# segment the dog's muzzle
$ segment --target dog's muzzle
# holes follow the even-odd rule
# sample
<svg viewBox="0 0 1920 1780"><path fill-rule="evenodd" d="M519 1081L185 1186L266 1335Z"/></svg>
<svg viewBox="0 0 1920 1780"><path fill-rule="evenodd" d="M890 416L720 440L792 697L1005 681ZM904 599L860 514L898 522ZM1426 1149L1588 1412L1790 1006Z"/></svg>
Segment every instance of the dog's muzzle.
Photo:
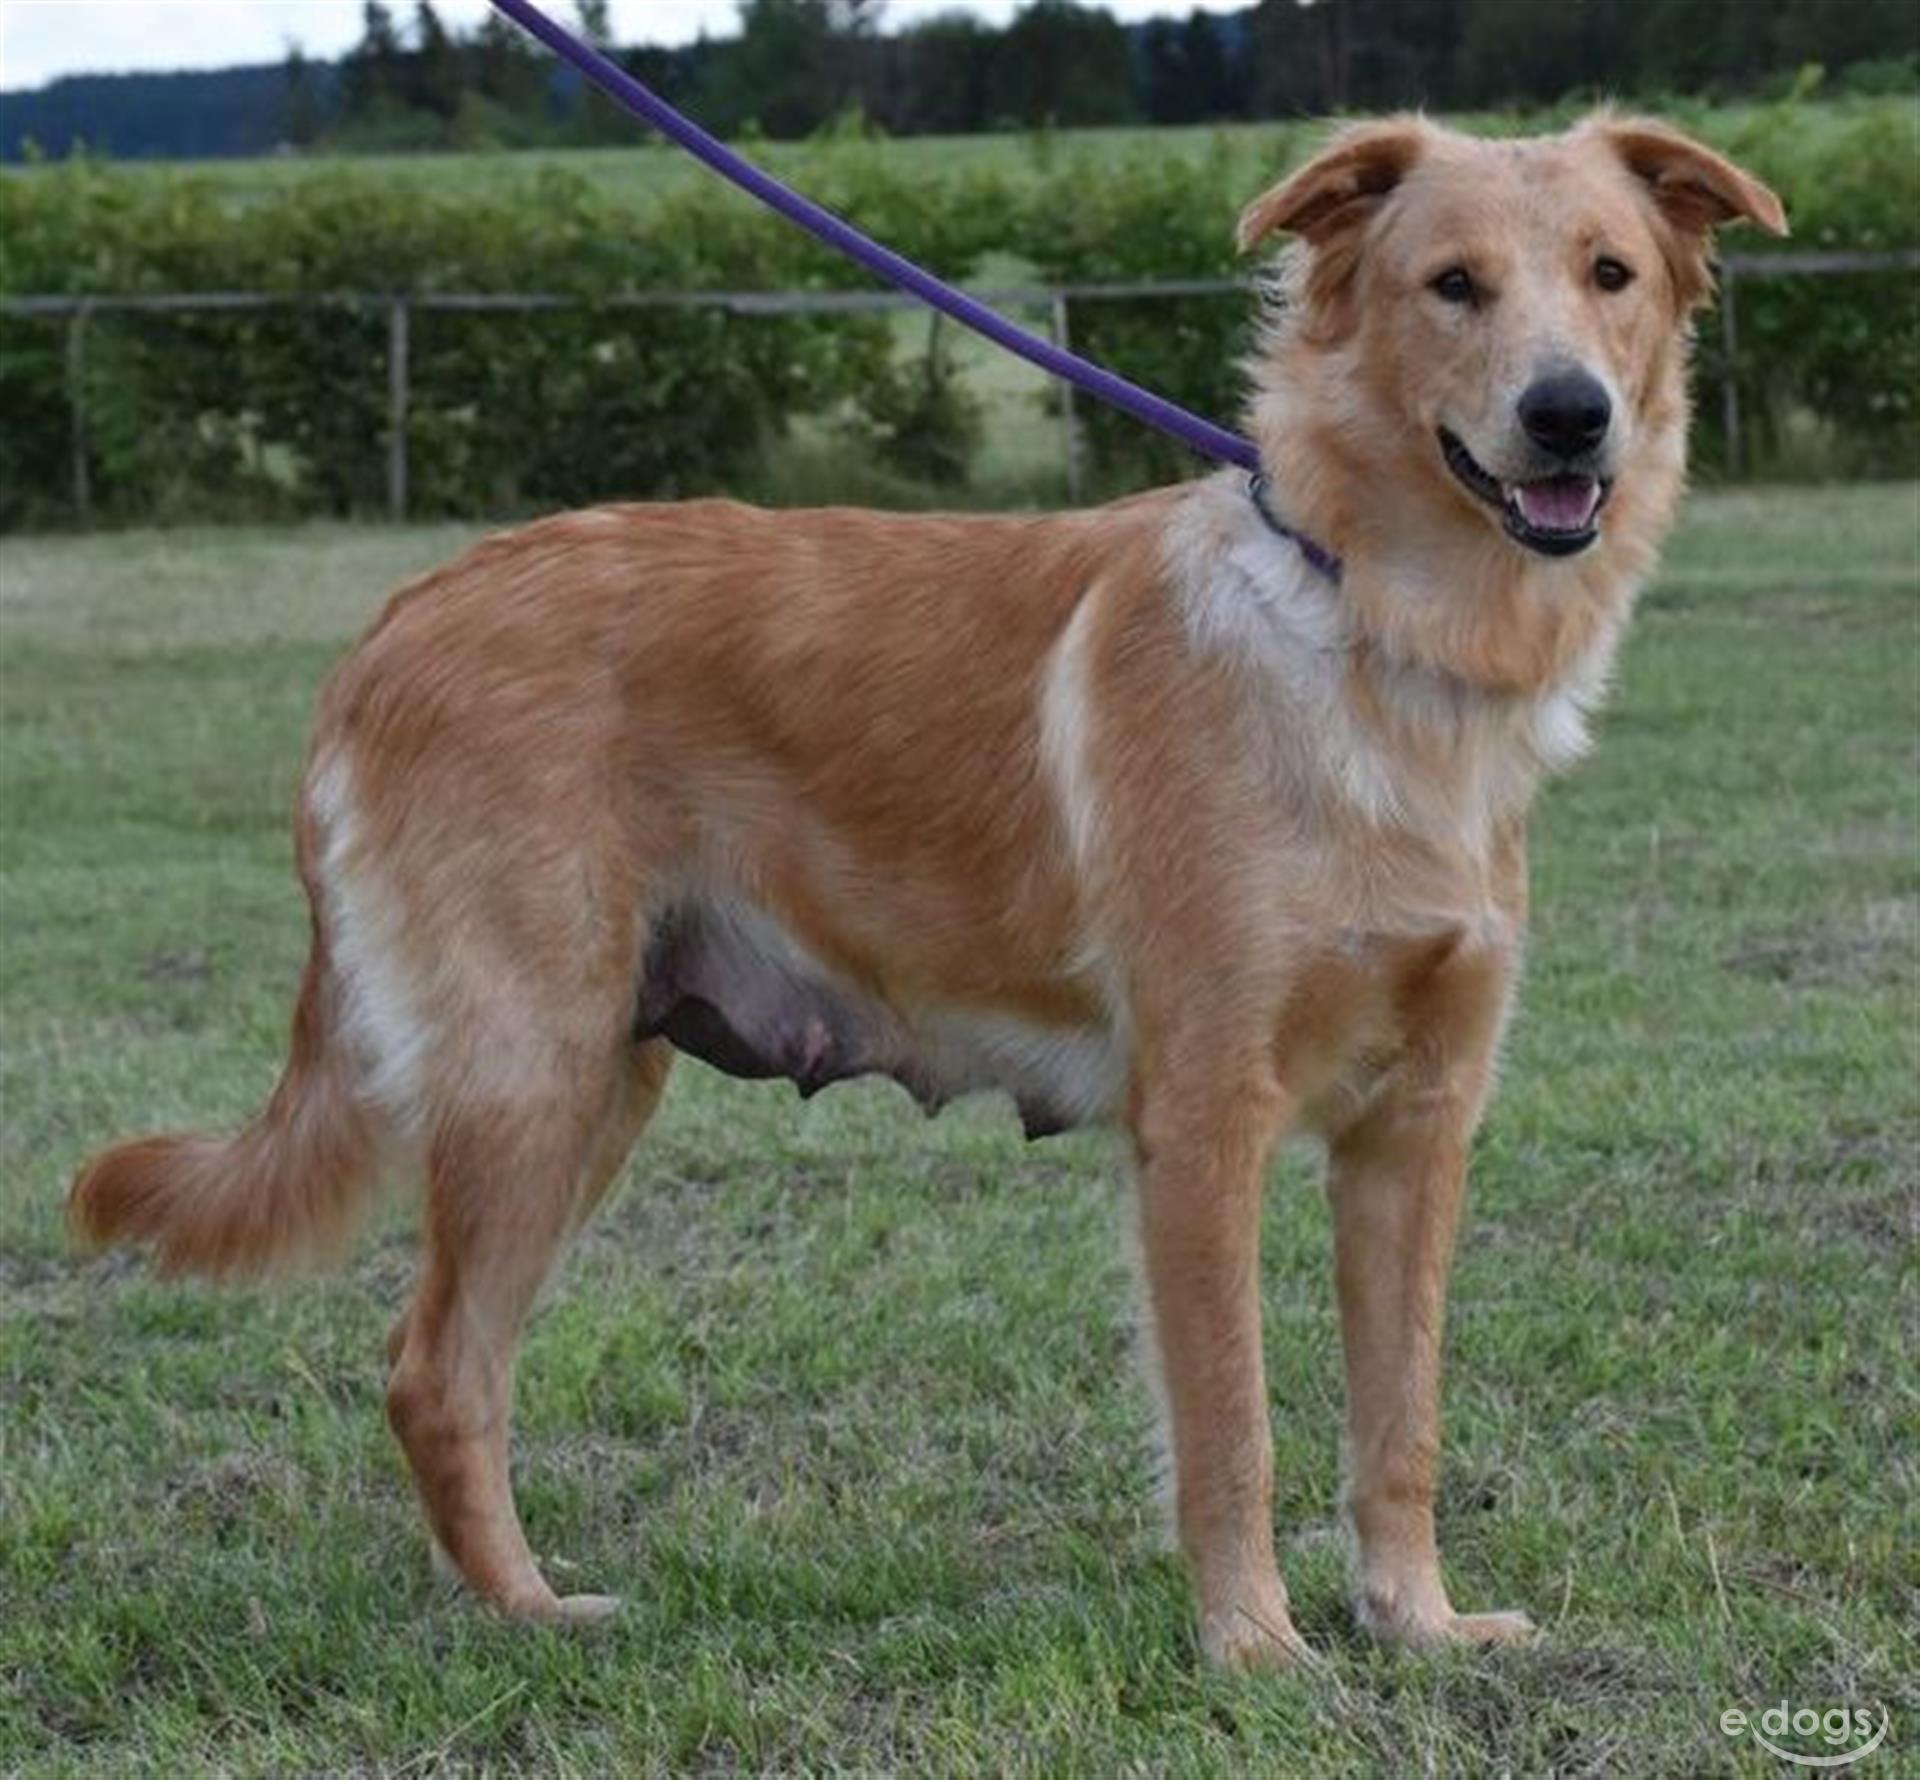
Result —
<svg viewBox="0 0 1920 1780"><path fill-rule="evenodd" d="M1578 554L1598 539L1597 518L1611 491L1611 479L1566 469L1531 480L1503 481L1481 466L1456 435L1444 426L1437 432L1443 455L1455 478L1474 496L1500 513L1506 534L1528 549L1553 558Z"/></svg>

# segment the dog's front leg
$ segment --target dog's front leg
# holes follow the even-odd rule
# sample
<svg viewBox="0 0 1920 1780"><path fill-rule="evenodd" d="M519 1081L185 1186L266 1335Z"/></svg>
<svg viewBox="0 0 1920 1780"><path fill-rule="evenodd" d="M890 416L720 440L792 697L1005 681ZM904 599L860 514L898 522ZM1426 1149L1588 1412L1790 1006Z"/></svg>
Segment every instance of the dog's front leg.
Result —
<svg viewBox="0 0 1920 1780"><path fill-rule="evenodd" d="M1388 1643L1509 1642L1532 1634L1532 1624L1523 1613L1455 1614L1441 1576L1434 1526L1435 1472L1439 1450L1441 1350L1448 1274L1465 1185L1468 1148L1489 1088L1509 976L1507 959L1481 951L1452 963L1424 985L1406 1057L1366 1111L1331 1142L1329 1189L1334 1218L1337 1282L1348 1378L1349 1466L1348 1505L1357 1546L1357 1613L1363 1628Z"/></svg>
<svg viewBox="0 0 1920 1780"><path fill-rule="evenodd" d="M1170 1421L1178 1534L1196 1589L1202 1645L1210 1660L1232 1668L1280 1666L1304 1654L1275 1562L1271 1520L1272 1456L1260 1337L1258 1230L1265 1166L1288 1107L1269 1060L1235 1072L1207 1053L1190 1072L1167 1067L1149 1073L1136 1087L1133 1130L1140 1161L1140 1223L1149 1302Z"/></svg>

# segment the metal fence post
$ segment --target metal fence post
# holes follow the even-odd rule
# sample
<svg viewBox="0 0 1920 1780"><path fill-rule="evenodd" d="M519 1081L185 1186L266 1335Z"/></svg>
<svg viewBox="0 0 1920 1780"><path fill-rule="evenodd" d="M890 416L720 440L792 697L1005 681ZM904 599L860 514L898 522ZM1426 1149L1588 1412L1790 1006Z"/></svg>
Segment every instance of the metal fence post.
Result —
<svg viewBox="0 0 1920 1780"><path fill-rule="evenodd" d="M72 486L74 506L78 515L84 519L90 508L90 470L85 391L85 338L90 315L90 304L83 300L73 309L68 320L66 346L66 378L70 415Z"/></svg>
<svg viewBox="0 0 1920 1780"><path fill-rule="evenodd" d="M1720 275L1719 300L1722 357L1721 374L1722 415L1726 455L1726 472L1729 480L1739 478L1742 467L1741 411L1738 384L1738 346L1735 283L1736 274L1731 266L1723 266Z"/></svg>
<svg viewBox="0 0 1920 1780"><path fill-rule="evenodd" d="M1075 386L1069 381L1059 384L1063 453L1068 504L1078 504L1081 498L1082 480L1082 460L1077 422ZM1050 314L1050 332L1053 343L1063 351L1071 351L1067 293L1057 290L1052 296Z"/></svg>
<svg viewBox="0 0 1920 1780"><path fill-rule="evenodd" d="M388 304L388 433L387 492L390 517L398 522L406 517L408 504L409 318L409 304L405 296L393 296Z"/></svg>

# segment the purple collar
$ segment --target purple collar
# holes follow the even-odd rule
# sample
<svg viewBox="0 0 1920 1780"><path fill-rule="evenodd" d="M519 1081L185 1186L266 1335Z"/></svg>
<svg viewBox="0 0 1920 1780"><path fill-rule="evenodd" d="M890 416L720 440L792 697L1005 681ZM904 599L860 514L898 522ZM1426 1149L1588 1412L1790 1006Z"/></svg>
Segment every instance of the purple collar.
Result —
<svg viewBox="0 0 1920 1780"><path fill-rule="evenodd" d="M1341 559L1310 537L1286 524L1275 512L1270 501L1270 483L1264 471L1255 469L1247 476L1247 493L1258 515L1275 535L1293 544L1308 564L1336 586L1340 584L1343 570Z"/></svg>

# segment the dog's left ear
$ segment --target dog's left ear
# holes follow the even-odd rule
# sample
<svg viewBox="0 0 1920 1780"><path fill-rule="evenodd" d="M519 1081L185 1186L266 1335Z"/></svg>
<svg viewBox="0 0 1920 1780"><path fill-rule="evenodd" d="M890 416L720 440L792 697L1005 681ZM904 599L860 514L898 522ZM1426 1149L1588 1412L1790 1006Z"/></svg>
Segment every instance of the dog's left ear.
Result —
<svg viewBox="0 0 1920 1780"><path fill-rule="evenodd" d="M1429 127L1416 117L1401 116L1350 127L1338 133L1323 151L1288 178L1251 202L1239 217L1235 240L1241 252L1249 252L1278 230L1296 233L1316 244L1365 219L1408 173L1425 146Z"/></svg>
<svg viewBox="0 0 1920 1780"><path fill-rule="evenodd" d="M1600 117L1592 124L1634 175L1647 185L1656 204L1675 227L1700 237L1717 225L1740 220L1751 221L1776 236L1785 236L1789 230L1783 206L1773 191L1728 160L1667 125L1651 119Z"/></svg>

